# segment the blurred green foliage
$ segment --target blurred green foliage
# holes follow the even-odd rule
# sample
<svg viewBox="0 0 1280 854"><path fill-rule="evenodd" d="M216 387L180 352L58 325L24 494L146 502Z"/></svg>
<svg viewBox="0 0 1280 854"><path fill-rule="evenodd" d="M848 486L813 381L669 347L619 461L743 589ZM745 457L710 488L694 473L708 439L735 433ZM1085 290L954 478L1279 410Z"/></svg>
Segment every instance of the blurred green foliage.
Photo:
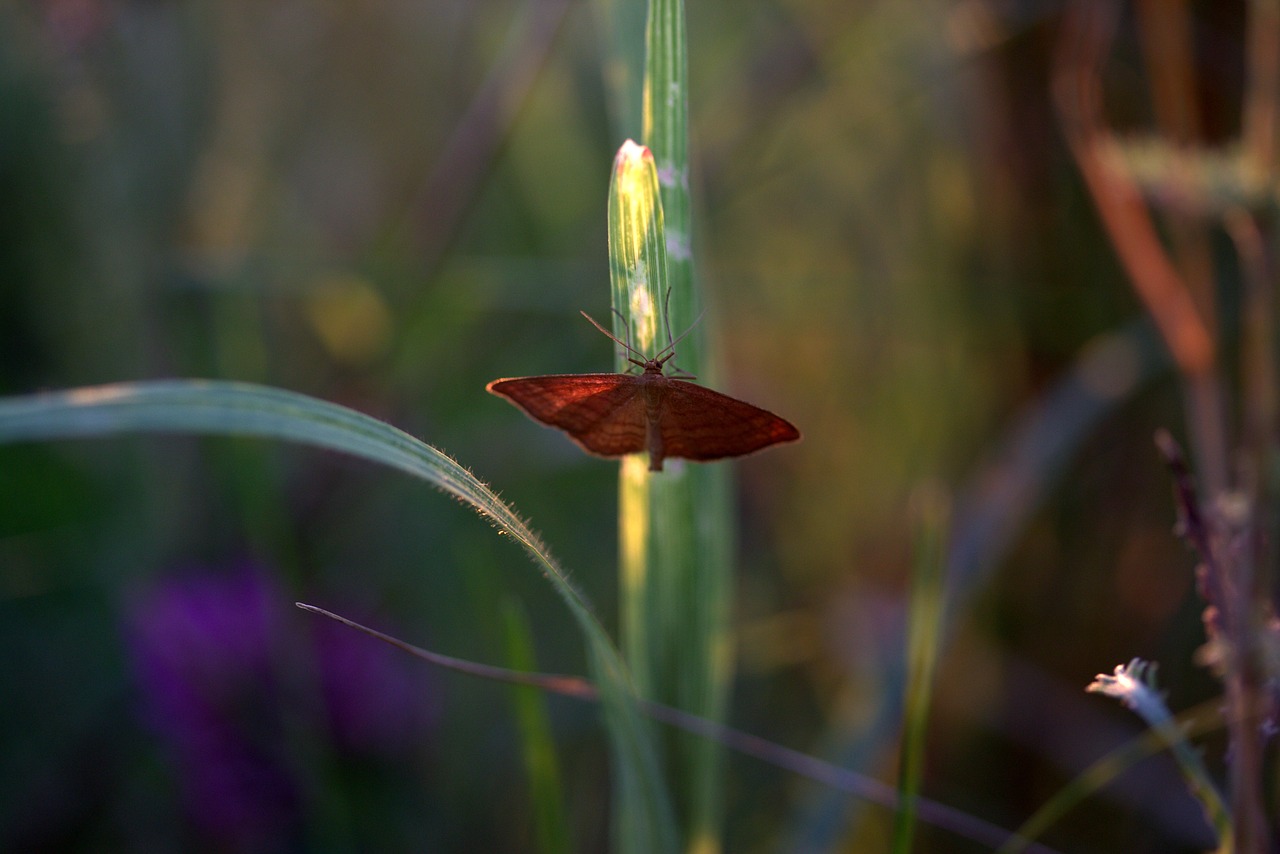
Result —
<svg viewBox="0 0 1280 854"><path fill-rule="evenodd" d="M614 627L615 470L482 392L498 376L606 370L611 346L576 313L606 311L605 190L618 135L611 119L599 7L551 2L335 4L33 0L0 5L0 393L180 375L263 382L342 403L388 420L452 454L524 512ZM794 421L805 441L739 463L738 674L730 721L769 739L889 776L896 734L883 716L885 692L897 691L912 531L907 501L923 481L969 496L1023 415L1036 413L1095 336L1128 328L1139 313L1055 128L1047 88L1060 4L705 0L689 6L695 243L727 369L723 387ZM153 438L0 447L0 847L8 850L235 849L201 832L183 800L190 775L146 716L137 655L126 642L129 607L173 579L222 576L249 560L279 589L280 619L302 638L315 629L294 598L361 615L416 644L485 662L505 659L500 605L514 595L530 616L542 670L584 671L577 633L550 589L512 567L525 559L471 514L406 480L333 455L244 441ZM1201 639L1189 558L1171 536L1167 480L1149 443L1153 428L1181 421L1173 382L1162 378L1111 401L1063 465L1030 496L1008 552L994 549L966 589L942 655L927 739L923 794L1011 827L1137 726L1123 711L1082 693L1092 674L1137 655L1158 661L1175 710L1207 697L1213 686L1189 661ZM280 740L273 766L297 795L282 846L298 850L527 851L534 821L506 688L421 671L439 716L401 752L369 759L346 755L296 692L264 694ZM751 761L731 758L725 850L870 850L886 840L891 821ZM1158 758L1096 796L1045 838L1065 850L1196 851L1207 836L1171 762ZM608 830L601 730L594 709L549 701L576 850L600 850ZM1233 132L1242 4L1198 4L1206 111L1220 136ZM1124 120L1144 121L1134 32L1124 31L1113 60L1113 107ZM923 828L916 851L966 851L953 836Z"/></svg>

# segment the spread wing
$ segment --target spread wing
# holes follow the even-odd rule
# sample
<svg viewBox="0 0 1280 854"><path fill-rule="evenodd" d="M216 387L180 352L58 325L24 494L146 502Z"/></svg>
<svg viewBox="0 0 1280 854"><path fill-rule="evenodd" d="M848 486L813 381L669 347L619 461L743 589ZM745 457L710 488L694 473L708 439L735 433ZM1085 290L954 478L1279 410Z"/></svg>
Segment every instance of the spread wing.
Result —
<svg viewBox="0 0 1280 854"><path fill-rule="evenodd" d="M494 380L486 388L490 392L507 398L535 420L563 431L585 450L598 455L612 457L639 452L645 449L645 405L636 377L625 374L568 374Z"/></svg>
<svg viewBox="0 0 1280 854"><path fill-rule="evenodd" d="M664 455L694 460L710 460L748 454L774 444L799 440L801 434L790 422L761 408L686 381L670 379L663 397L660 425Z"/></svg>

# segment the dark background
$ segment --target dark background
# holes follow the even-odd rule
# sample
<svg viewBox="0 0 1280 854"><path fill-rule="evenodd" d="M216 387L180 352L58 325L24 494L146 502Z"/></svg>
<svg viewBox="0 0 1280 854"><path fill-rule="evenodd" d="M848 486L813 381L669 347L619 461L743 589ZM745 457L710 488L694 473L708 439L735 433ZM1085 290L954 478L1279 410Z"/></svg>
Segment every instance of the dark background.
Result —
<svg viewBox="0 0 1280 854"><path fill-rule="evenodd" d="M1173 537L1168 480L1150 441L1158 425L1181 431L1179 394L1075 170L1052 109L1049 80L1064 7L1056 2L701 0L689 4L695 252L732 393L787 416L806 438L738 463L737 674L732 722L779 743L830 758L861 750L890 779L897 731L875 717L902 657L898 634L911 562L912 496L924 486L957 495L956 542L981 544L942 651L923 793L1011 828L1139 725L1118 704L1082 692L1092 676L1136 655L1157 660L1174 710L1211 698L1216 685L1190 661L1202 638L1190 556ZM615 631L615 471L483 391L493 377L609 369L611 346L576 313L608 311L605 204L610 162L625 133L612 121L601 5L457 1L364 3L26 0L0 4L0 392L10 394L144 378L209 377L268 383L348 405L389 421L453 455L527 515ZM584 672L581 641L566 611L524 556L468 510L395 473L318 451L254 441L151 437L0 446L0 847L7 850L530 851L532 820L508 688L424 667L291 608L297 598L322 604L449 655L502 664L502 610L518 602L534 626L541 670ZM889 818L801 781L752 760L729 760L726 850L882 850ZM1193 851L1208 835L1171 762L1155 758L1092 797L1045 838L1064 851ZM608 771L594 708L549 700L578 851L606 846ZM1190 3L1206 141L1236 135L1243 70L1243 5ZM1018 440L1039 449L1089 406L1096 416L1013 506L995 505L1009 548L984 540L967 514ZM1147 130L1152 119L1137 22L1125 14L1105 71L1108 118L1119 129ZM1098 340L1121 341L1100 370L1119 396L1053 397ZM918 851L979 850L942 832L921 830ZM1125 347L1138 347L1154 368L1127 384Z"/></svg>

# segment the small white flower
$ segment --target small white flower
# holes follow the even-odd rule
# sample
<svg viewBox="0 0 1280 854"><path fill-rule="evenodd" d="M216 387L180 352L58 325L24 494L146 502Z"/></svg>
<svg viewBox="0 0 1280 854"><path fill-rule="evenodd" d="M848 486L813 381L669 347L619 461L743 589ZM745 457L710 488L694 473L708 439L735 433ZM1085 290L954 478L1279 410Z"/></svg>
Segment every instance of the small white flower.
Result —
<svg viewBox="0 0 1280 854"><path fill-rule="evenodd" d="M1112 675L1098 674L1093 682L1085 689L1089 692L1100 693L1116 698L1146 721L1149 725L1156 726L1167 722L1172 718L1160 694L1155 688L1155 673L1157 665L1135 657L1127 664L1116 665Z"/></svg>
<svg viewBox="0 0 1280 854"><path fill-rule="evenodd" d="M1129 663L1116 666L1112 674L1099 674L1086 690L1116 698L1137 714L1163 738L1177 762L1193 794L1200 802L1210 823L1217 831L1220 842L1231 839L1231 820L1223 798L1207 770L1199 753L1188 741L1185 730L1177 724L1156 687L1155 676L1156 665L1135 657ZM1227 841L1220 850L1227 850L1231 847Z"/></svg>

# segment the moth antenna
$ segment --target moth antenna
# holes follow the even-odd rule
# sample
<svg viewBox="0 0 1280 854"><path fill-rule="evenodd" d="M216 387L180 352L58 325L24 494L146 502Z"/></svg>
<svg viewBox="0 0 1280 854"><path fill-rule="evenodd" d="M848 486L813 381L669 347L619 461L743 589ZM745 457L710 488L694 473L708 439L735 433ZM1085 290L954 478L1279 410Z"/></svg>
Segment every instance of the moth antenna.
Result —
<svg viewBox="0 0 1280 854"><path fill-rule="evenodd" d="M634 351L630 344L630 325L623 314L616 308L611 306L611 311L618 319L622 327L626 332L626 340L625 345L629 351L635 352Z"/></svg>
<svg viewBox="0 0 1280 854"><path fill-rule="evenodd" d="M645 367L647 361L644 354L630 345L629 341L623 341L585 312L580 310L581 315L604 335L625 349L628 354L628 361L640 367ZM706 313L705 308L686 330L655 355L654 360L664 363L675 356L675 346L690 334ZM611 309L623 322L624 327L629 327L621 313L616 309ZM670 289L668 289L668 302L670 294ZM668 319L668 331L670 329Z"/></svg>
<svg viewBox="0 0 1280 854"><path fill-rule="evenodd" d="M662 354L666 353L670 350L670 356L666 357L674 356L674 351L675 345L682 341L690 334L706 313L706 309L704 308L690 326L679 336L672 341L660 352L656 358L666 361Z"/></svg>
<svg viewBox="0 0 1280 854"><path fill-rule="evenodd" d="M643 354L632 347L629 343L625 342L604 327L584 311L580 311L583 317L587 319L590 323L602 333L617 344L623 347L630 355L627 360L634 362L637 361L631 355L643 358ZM638 363L643 365L643 362Z"/></svg>
<svg viewBox="0 0 1280 854"><path fill-rule="evenodd" d="M668 348L674 350L675 341L672 338L672 329L670 321L669 307L672 290L672 286L668 286L664 300L664 319L668 333Z"/></svg>

